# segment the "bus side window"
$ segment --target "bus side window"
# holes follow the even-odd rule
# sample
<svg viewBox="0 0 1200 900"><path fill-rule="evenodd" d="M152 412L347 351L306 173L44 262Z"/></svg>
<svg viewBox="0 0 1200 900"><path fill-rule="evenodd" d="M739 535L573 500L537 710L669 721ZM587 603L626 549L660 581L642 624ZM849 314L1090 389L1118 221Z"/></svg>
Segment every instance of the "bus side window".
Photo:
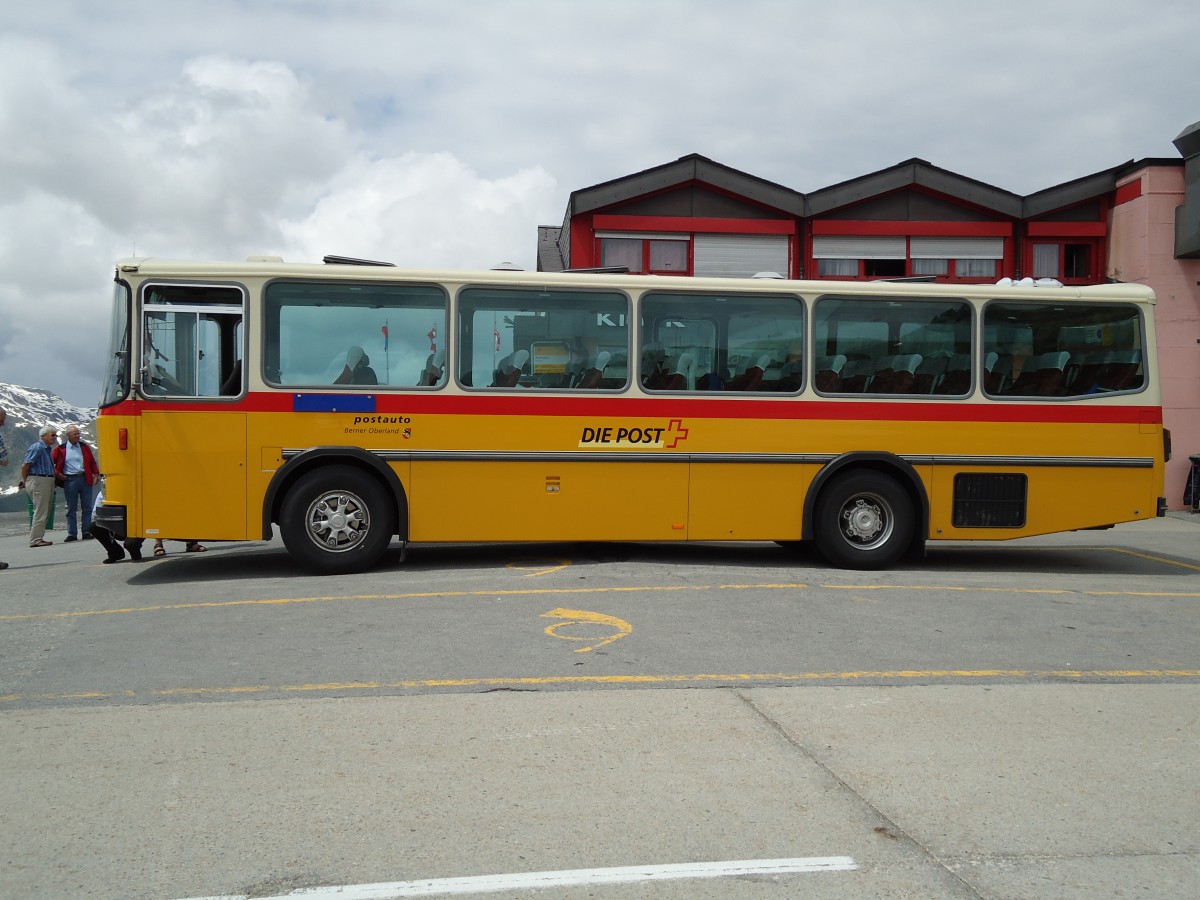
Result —
<svg viewBox="0 0 1200 900"><path fill-rule="evenodd" d="M973 314L969 303L957 300L940 300L927 297L842 297L830 295L818 298L815 309L816 347L822 358L816 369L817 389L823 393L922 396L967 395L973 385L972 352ZM829 371L824 360L842 359L842 367L836 374Z"/></svg>
<svg viewBox="0 0 1200 900"><path fill-rule="evenodd" d="M459 295L458 320L459 348L456 379L463 388L521 390L611 390L623 388L628 381L629 299L621 292L576 289L546 290L505 287L467 287Z"/></svg>
<svg viewBox="0 0 1200 900"><path fill-rule="evenodd" d="M241 289L227 286L147 285L143 292L141 388L145 395L199 398L239 394L241 390L240 374L234 390L226 392L225 386L236 361L240 358L243 317Z"/></svg>
<svg viewBox="0 0 1200 900"><path fill-rule="evenodd" d="M789 295L729 295L719 292L702 293L654 291L644 295L641 315L646 342L641 351L640 383L646 391L733 391L738 392L799 391L803 383L804 339L804 307L799 298Z"/></svg>
<svg viewBox="0 0 1200 900"><path fill-rule="evenodd" d="M1121 303L1040 303L991 301L985 308L985 350L998 355L997 375L986 382L988 393L1005 397L1085 397L1099 393L1138 390L1145 386L1145 372L1141 365L1143 338L1142 322L1135 306Z"/></svg>

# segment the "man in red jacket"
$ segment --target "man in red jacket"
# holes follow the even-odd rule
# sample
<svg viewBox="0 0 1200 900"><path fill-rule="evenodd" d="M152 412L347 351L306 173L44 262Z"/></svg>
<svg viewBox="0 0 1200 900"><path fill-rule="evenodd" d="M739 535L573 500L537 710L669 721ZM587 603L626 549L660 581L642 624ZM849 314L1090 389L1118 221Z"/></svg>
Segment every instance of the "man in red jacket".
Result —
<svg viewBox="0 0 1200 900"><path fill-rule="evenodd" d="M82 537L85 541L91 539L92 487L98 481L99 471L94 452L88 444L81 440L78 427L71 425L64 431L66 441L52 450L56 478L64 487L67 504L67 542L75 541L79 538L78 523L78 513L81 506L83 517Z"/></svg>

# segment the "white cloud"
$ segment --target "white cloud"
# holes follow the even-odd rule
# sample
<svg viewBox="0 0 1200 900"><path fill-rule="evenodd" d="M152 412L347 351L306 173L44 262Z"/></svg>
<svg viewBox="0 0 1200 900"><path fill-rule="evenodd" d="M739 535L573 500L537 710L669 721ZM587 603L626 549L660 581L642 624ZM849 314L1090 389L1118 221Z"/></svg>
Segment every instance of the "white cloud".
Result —
<svg viewBox="0 0 1200 900"><path fill-rule="evenodd" d="M29 43L7 58L9 72L0 71L0 136L5 202L0 207L0 265L15 276L0 283L1 379L54 390L81 404L94 404L103 364L113 260L130 254L193 258L241 258L250 253L280 253L291 259L314 261L327 253L383 258L421 267L485 268L503 257L533 268L534 228L560 200L554 180L542 167L528 166L498 178L483 178L449 152L370 157L344 123L318 110L307 87L285 63L206 56L184 61L175 75L157 81L117 111L87 103L86 86L68 83L54 48ZM13 69L36 73L32 84L19 86Z"/></svg>
<svg viewBox="0 0 1200 900"><path fill-rule="evenodd" d="M415 154L376 160L357 159L341 171L310 214L284 223L285 257L316 260L328 253L381 259L412 268L486 268L502 260L514 261L526 269L534 268L534 229L544 211L560 201L554 179L541 167L528 168L506 178L486 180L449 153Z"/></svg>

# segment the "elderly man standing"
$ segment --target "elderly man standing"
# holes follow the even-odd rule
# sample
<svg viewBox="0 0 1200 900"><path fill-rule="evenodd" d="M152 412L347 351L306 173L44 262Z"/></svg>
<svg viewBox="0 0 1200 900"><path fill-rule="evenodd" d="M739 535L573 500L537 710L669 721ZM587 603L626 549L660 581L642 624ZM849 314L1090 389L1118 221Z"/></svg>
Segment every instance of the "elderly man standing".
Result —
<svg viewBox="0 0 1200 900"><path fill-rule="evenodd" d="M9 462L7 447L2 434L0 434L0 466L7 466ZM6 410L0 407L0 427L4 426L6 419ZM8 563L0 561L0 571L9 568Z"/></svg>
<svg viewBox="0 0 1200 900"><path fill-rule="evenodd" d="M86 442L80 440L80 429L72 424L65 429L66 442L53 448L52 455L56 475L64 487L67 505L67 543L78 540L78 515L81 506L83 515L82 536L84 540L91 539L92 488L99 479L99 471L94 452Z"/></svg>
<svg viewBox="0 0 1200 900"><path fill-rule="evenodd" d="M30 534L30 548L50 547L53 543L43 539L56 485L54 464L50 447L56 443L57 431L53 426L45 426L39 432L39 439L28 447L21 470L21 480L18 487L24 488L33 503L34 511Z"/></svg>

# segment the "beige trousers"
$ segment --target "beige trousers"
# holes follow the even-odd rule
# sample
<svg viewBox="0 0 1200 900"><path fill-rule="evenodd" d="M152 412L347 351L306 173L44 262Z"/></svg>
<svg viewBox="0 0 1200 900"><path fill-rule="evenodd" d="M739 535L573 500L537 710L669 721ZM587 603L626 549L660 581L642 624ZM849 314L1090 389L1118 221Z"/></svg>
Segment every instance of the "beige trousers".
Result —
<svg viewBox="0 0 1200 900"><path fill-rule="evenodd" d="M54 477L29 476L26 480L26 491L32 501L34 508L33 517L29 540L31 545L43 539L45 532L51 506L54 498L56 483Z"/></svg>

